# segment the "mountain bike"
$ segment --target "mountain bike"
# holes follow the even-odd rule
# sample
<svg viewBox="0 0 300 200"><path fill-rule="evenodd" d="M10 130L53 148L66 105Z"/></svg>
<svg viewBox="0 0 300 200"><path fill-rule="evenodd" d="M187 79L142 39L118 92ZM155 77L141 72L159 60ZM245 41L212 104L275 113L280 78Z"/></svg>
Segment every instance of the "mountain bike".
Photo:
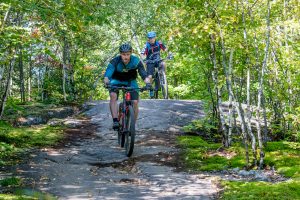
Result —
<svg viewBox="0 0 300 200"><path fill-rule="evenodd" d="M156 64L155 67L155 71L153 79L154 85L155 83L154 90L154 96L152 96L156 99L158 99L158 92L161 90L163 98L166 99L168 99L168 86L167 79L164 67L162 65L162 61L167 60L172 60L174 56L170 55L165 58L160 58L160 56L157 56L157 58L152 60L151 58L159 53L160 52L155 52L155 53L151 55L149 59L145 60L146 65L147 63ZM151 95L150 98L152 98Z"/></svg>
<svg viewBox="0 0 300 200"><path fill-rule="evenodd" d="M135 137L135 116L134 111L133 104L131 100L131 94L130 92L137 90L138 90L142 92L150 89L152 89L146 86L142 88L137 88L121 86L113 86L109 85L104 87L108 88L106 89L121 90L122 92L122 102L119 103L118 112L118 118L120 125L120 126L117 131L118 135L118 143L122 148L125 147L125 152L126 156L130 157L132 155L134 147Z"/></svg>

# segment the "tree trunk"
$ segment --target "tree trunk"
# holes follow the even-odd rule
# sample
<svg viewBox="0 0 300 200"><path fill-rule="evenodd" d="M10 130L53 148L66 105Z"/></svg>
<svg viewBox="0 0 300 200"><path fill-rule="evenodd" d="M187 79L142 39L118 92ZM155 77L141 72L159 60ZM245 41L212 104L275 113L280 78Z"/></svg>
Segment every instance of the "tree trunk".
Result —
<svg viewBox="0 0 300 200"><path fill-rule="evenodd" d="M0 32L2 32L4 30L6 22L8 18L11 7L10 5L6 13L5 14L4 19L3 19L1 28Z"/></svg>
<svg viewBox="0 0 300 200"><path fill-rule="evenodd" d="M12 88L13 84L13 79L12 78L14 77L10 76L9 82L8 95L8 96L12 96L13 94ZM15 61L14 59L14 63L15 65Z"/></svg>
<svg viewBox="0 0 300 200"><path fill-rule="evenodd" d="M256 115L257 121L257 130L258 140L260 152L260 157L259 168L262 169L264 160L264 157L263 144L261 132L260 114L261 104L263 96L263 88L264 76L265 70L267 66L268 55L269 53L270 33L270 1L268 0L267 3L268 10L267 19L267 25L266 42L265 53L261 71L260 82L259 80L258 97L258 102Z"/></svg>
<svg viewBox="0 0 300 200"><path fill-rule="evenodd" d="M77 97L77 93L75 85L75 80L74 75L75 71L74 67L76 66L77 57L78 53L78 48L76 48L74 55L74 59L71 66L70 75L70 84L71 92L73 100L75 100L79 97Z"/></svg>
<svg viewBox="0 0 300 200"><path fill-rule="evenodd" d="M49 63L45 64L45 70L43 74L43 80L42 89L43 99L45 100L49 99L49 83L48 83L51 78L49 75L49 68L48 64Z"/></svg>
<svg viewBox="0 0 300 200"><path fill-rule="evenodd" d="M292 88L293 88L292 84L291 75L291 71L288 66L286 74L288 75L287 76L288 90L288 109L285 109L285 112L290 113L291 111L290 109L293 107L292 102L293 92ZM283 26L284 30L285 50L286 55L289 55L290 52L289 49L288 39L287 28L286 24L284 22ZM283 10L284 20L288 21L287 12L288 1L284 0L284 8ZM291 123L289 119L287 122L287 129L290 130L291 128ZM287 67L288 65L288 63L287 62L286 65ZM285 123L284 126L286 126Z"/></svg>
<svg viewBox="0 0 300 200"><path fill-rule="evenodd" d="M264 133L263 142L265 146L267 142L268 130L267 117L265 103L265 98L263 93L262 96L263 94L262 98L263 97L261 104L262 103L263 112L264 126Z"/></svg>
<svg viewBox="0 0 300 200"><path fill-rule="evenodd" d="M28 101L31 101L31 87L32 73L32 66L33 64L31 58L31 54L29 57L29 66L28 77L27 81L28 91Z"/></svg>
<svg viewBox="0 0 300 200"><path fill-rule="evenodd" d="M15 62L15 58L12 58L10 62L10 64L8 74L7 81L4 93L1 100L0 109L0 120L3 116L4 111L6 100L7 102L7 97L9 96L9 92L11 83L10 83L13 72L14 62Z"/></svg>
<svg viewBox="0 0 300 200"><path fill-rule="evenodd" d="M242 1L242 9L243 7L242 14L243 27L244 37L244 42L246 50L246 57L247 75L247 102L246 117L246 121L248 133L251 139L251 144L253 156L253 163L255 167L257 163L256 138L252 131L251 124L251 110L250 105L251 101L250 94L250 83L251 77L249 60L250 60L248 53L248 42L246 26L245 17L245 10L244 1Z"/></svg>
<svg viewBox="0 0 300 200"><path fill-rule="evenodd" d="M67 72L66 72L68 67L67 66L68 55L67 54L68 52L67 51L69 50L67 38L65 37L62 39L64 40L63 49L63 58L62 75L63 75L62 79L62 83L63 93L64 101L67 101L66 86Z"/></svg>
<svg viewBox="0 0 300 200"><path fill-rule="evenodd" d="M0 82L2 80L4 72L4 67L0 67Z"/></svg>
<svg viewBox="0 0 300 200"><path fill-rule="evenodd" d="M229 146L231 146L232 140L232 133L233 129L234 115L233 106L232 97L233 96L229 95L229 102L228 111L229 109L228 114L228 142Z"/></svg>
<svg viewBox="0 0 300 200"><path fill-rule="evenodd" d="M40 84L41 86L40 82L41 78L40 77L40 66L38 69L37 79L38 93L39 95L40 93Z"/></svg>
<svg viewBox="0 0 300 200"><path fill-rule="evenodd" d="M226 78L226 84L229 95L231 95L234 102L234 104L237 109L237 111L241 124L242 133L245 147L246 164L248 167L249 163L249 157L247 139L247 133L245 121L243 112L240 101L238 102L233 92L231 83L231 79L228 74L228 71L226 62L227 58L226 57L226 53L225 48L223 35L221 27L222 26L218 23L220 31L220 38L222 57L222 64Z"/></svg>
<svg viewBox="0 0 300 200"><path fill-rule="evenodd" d="M142 58L140 44L139 43L138 38L136 34L133 30L131 30L133 35L134 40L136 44L137 49L140 56ZM141 59L141 61L142 60L144 59Z"/></svg>
<svg viewBox="0 0 300 200"><path fill-rule="evenodd" d="M216 58L215 38L215 37L212 33L210 36L211 40L210 45L211 43L211 53L212 51L211 59L213 63L212 78L213 78L214 86L214 91L216 92L217 102L217 109L219 116L218 116L220 120L221 124L222 131L223 135L223 143L224 147L228 148L229 147L228 136L225 120L223 111L221 105L222 105L221 92L218 86L218 72Z"/></svg>
<svg viewBox="0 0 300 200"><path fill-rule="evenodd" d="M19 51L19 73L20 71L19 75L20 83L20 88L21 102L25 102L25 90L24 75L24 69L23 60L22 47L20 44Z"/></svg>
<svg viewBox="0 0 300 200"><path fill-rule="evenodd" d="M231 137L232 133L233 114L232 110L233 106L232 97L233 96L229 95L229 106L228 111L229 109L228 118L228 124L229 128L228 133L228 141L229 145L231 145L232 139ZM231 79L232 77L232 66L233 54L233 50L231 50L230 55L228 70L228 75Z"/></svg>

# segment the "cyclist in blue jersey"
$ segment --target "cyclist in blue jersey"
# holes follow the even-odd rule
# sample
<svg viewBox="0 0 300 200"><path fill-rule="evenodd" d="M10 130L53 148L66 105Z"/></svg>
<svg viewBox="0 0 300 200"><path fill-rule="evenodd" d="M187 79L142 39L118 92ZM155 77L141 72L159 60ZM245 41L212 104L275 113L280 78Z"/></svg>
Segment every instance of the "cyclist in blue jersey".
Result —
<svg viewBox="0 0 300 200"><path fill-rule="evenodd" d="M160 57L160 50L168 52L168 50L166 46L160 41L159 42L156 38L156 33L153 31L147 33L148 40L146 43L144 48L141 53L144 56L146 56L146 60L150 61L153 60L153 61L159 59ZM152 77L154 76L155 68L156 67L158 67L159 63L155 62L148 62L146 63L147 69L147 73L149 77L151 82L152 82ZM163 62L160 63L163 68L163 70L166 70L166 67L165 62L161 61ZM150 94L151 97L153 97L153 91L151 91ZM171 56L171 52L169 52L170 57Z"/></svg>
<svg viewBox="0 0 300 200"><path fill-rule="evenodd" d="M125 43L120 46L119 49L120 54L111 60L107 67L104 77L104 83L108 85L109 84L113 86L124 86L138 88L137 77L137 71L146 84L150 83L150 80L144 68L143 64L138 57L132 54L132 48L130 44ZM113 120L113 129L117 129L119 127L117 102L118 96L118 91L110 90L110 109ZM135 112L135 117L137 120L138 112L138 105L139 95L138 91L131 92L131 97L132 98Z"/></svg>

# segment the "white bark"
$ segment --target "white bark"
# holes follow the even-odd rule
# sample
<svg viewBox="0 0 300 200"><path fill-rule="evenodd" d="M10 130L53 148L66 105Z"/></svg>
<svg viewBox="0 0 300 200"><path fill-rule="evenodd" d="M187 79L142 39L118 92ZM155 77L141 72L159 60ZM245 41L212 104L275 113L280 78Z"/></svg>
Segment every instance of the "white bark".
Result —
<svg viewBox="0 0 300 200"><path fill-rule="evenodd" d="M133 38L136 44L137 49L139 53L140 57L143 57L140 55L141 51L141 50L137 35L136 34L133 30L131 30L133 35Z"/></svg>
<svg viewBox="0 0 300 200"><path fill-rule="evenodd" d="M64 37L63 51L62 60L62 66L63 64L62 71L62 85L64 101L67 101L66 87L67 71L68 67L66 66L69 64L68 61L68 55L69 47L68 42L66 37Z"/></svg>
<svg viewBox="0 0 300 200"><path fill-rule="evenodd" d="M63 63L62 74L63 74L62 79L62 83L63 93L64 101L66 101L66 67L65 63Z"/></svg>
<svg viewBox="0 0 300 200"><path fill-rule="evenodd" d="M10 62L9 70L8 72L7 81L4 93L1 100L0 109L0 119L1 119L4 113L5 103L6 105L7 98L9 95L11 86L11 82L12 78L13 70L15 59L14 57Z"/></svg>
<svg viewBox="0 0 300 200"><path fill-rule="evenodd" d="M229 106L228 110L229 108L228 119L228 143L230 147L232 140L232 132L233 116L234 118L233 114L233 110L232 112L233 107L232 100L233 99L231 95L229 95ZM231 77L232 77L232 63L234 50L232 49L230 53L230 56L228 68L228 76Z"/></svg>
<svg viewBox="0 0 300 200"><path fill-rule="evenodd" d="M257 163L257 157L256 144L256 140L255 136L252 131L251 124L251 117L250 100L251 102L250 95L250 83L251 77L249 61L249 57L248 53L247 54L246 62L247 70L247 101L246 118L247 130L249 135L251 139L251 146L254 160L253 161L255 166ZM244 38L244 40L246 47L247 52L248 52L248 50L247 33L245 19L245 10L244 1L242 1L242 8L243 6L242 15ZM247 6L247 2L246 0L246 4Z"/></svg>
<svg viewBox="0 0 300 200"><path fill-rule="evenodd" d="M4 29L6 22L8 18L11 7L10 5L6 13L5 14L4 18L2 22L1 31L0 31L1 33Z"/></svg>
<svg viewBox="0 0 300 200"><path fill-rule="evenodd" d="M4 67L0 67L0 82L2 80L4 72Z"/></svg>
<svg viewBox="0 0 300 200"><path fill-rule="evenodd" d="M231 81L231 77L229 77L228 72L226 61L226 55L224 42L223 33L220 24L219 25L220 33L222 52L222 58L223 56L222 63L223 67L226 78L226 80L227 90L228 90L230 97L231 95L234 102L234 105L236 108L241 124L242 133L244 141L246 158L246 164L248 167L249 161L248 147L247 140L247 133L244 116L243 111L241 107L241 102L237 103L237 100L233 92L232 87Z"/></svg>
<svg viewBox="0 0 300 200"><path fill-rule="evenodd" d="M214 84L214 91L216 92L217 100L217 108L219 116L221 122L221 126L223 134L223 143L225 147L229 147L228 136L225 119L223 110L222 109L221 104L222 106L221 92L218 86L218 72L216 59L215 40L215 36L211 34L210 36L211 38L211 42L212 57L213 65L212 76Z"/></svg>
<svg viewBox="0 0 300 200"><path fill-rule="evenodd" d="M28 91L28 101L31 101L31 89L32 73L32 64L33 66L32 62L33 64L32 59L30 54L29 59L29 64L28 77L27 81ZM31 51L32 53L32 50Z"/></svg>
<svg viewBox="0 0 300 200"><path fill-rule="evenodd" d="M267 5L268 9L267 20L267 25L266 42L265 53L263 62L261 70L261 74L260 79L258 91L258 102L256 115L257 121L257 130L258 140L260 152L260 158L259 167L261 168L263 167L264 157L263 144L261 132L260 116L260 112L261 104L263 96L263 88L264 76L267 65L268 56L269 52L270 34L270 1L268 0Z"/></svg>

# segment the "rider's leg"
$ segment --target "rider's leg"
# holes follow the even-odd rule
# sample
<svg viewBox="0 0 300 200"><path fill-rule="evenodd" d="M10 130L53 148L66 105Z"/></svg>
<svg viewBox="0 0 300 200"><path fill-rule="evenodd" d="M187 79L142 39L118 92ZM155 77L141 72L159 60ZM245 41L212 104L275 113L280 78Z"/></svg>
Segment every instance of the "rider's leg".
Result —
<svg viewBox="0 0 300 200"><path fill-rule="evenodd" d="M152 75L147 76L149 77L150 81L151 85L153 81Z"/></svg>
<svg viewBox="0 0 300 200"><path fill-rule="evenodd" d="M110 109L112 117L112 118L116 118L118 117L118 113L117 98L118 97L117 93L113 92L111 92L110 95L110 104L109 102L110 106Z"/></svg>
<svg viewBox="0 0 300 200"><path fill-rule="evenodd" d="M150 78L151 84L153 80L152 79L153 76L155 71L155 63L147 63L147 67L146 65L147 69L147 71L148 77Z"/></svg>
<svg viewBox="0 0 300 200"><path fill-rule="evenodd" d="M139 110L138 104L138 100L133 100L133 105L135 117L135 121L137 121Z"/></svg>
<svg viewBox="0 0 300 200"><path fill-rule="evenodd" d="M132 91L131 93L130 91L131 97L131 98L133 106L135 117L135 121L136 121L138 116L139 110L138 106L139 96L139 92L137 91ZM138 88L138 84L136 80L133 81L132 80L130 86L134 88Z"/></svg>
<svg viewBox="0 0 300 200"><path fill-rule="evenodd" d="M153 78L155 70L155 65L157 64L153 63L147 63L147 72L149 79L150 77L150 81L151 85L153 81ZM149 93L150 98L153 98L154 96L154 91L152 90L150 90Z"/></svg>
<svg viewBox="0 0 300 200"><path fill-rule="evenodd" d="M113 120L113 129L116 130L119 128L118 113L118 108L117 104L118 94L115 92L110 92L110 109Z"/></svg>

